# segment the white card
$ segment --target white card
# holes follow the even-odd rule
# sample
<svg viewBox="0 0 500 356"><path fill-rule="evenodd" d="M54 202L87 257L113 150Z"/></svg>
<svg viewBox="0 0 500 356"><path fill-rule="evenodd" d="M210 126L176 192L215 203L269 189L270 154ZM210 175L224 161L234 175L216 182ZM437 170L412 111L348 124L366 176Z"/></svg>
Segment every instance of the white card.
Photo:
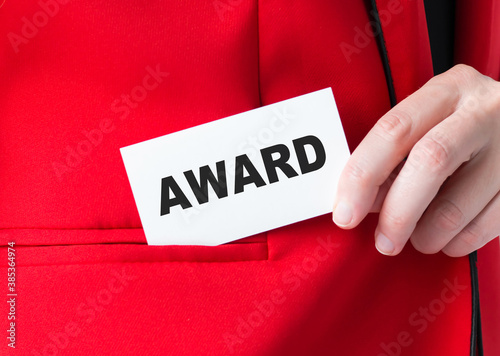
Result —
<svg viewBox="0 0 500 356"><path fill-rule="evenodd" d="M328 88L212 122L122 148L121 153L148 243L152 245L218 245L331 212L333 208L333 200L339 176L350 155L332 91Z"/></svg>

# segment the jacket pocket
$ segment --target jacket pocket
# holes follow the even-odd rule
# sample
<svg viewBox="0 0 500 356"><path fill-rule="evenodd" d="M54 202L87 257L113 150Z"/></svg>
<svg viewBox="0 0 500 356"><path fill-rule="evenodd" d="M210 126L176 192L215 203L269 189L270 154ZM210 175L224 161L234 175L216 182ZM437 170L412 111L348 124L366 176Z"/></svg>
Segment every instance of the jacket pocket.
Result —
<svg viewBox="0 0 500 356"><path fill-rule="evenodd" d="M5 229L0 231L0 241L5 247L8 242L16 242L14 247L17 251L16 264L22 266L59 265L109 263L174 262L197 262L202 263L223 262L258 261L268 259L268 247L267 234L260 234L218 246L197 246L185 245L151 246L146 244L142 229L72 229L68 230L42 229Z"/></svg>

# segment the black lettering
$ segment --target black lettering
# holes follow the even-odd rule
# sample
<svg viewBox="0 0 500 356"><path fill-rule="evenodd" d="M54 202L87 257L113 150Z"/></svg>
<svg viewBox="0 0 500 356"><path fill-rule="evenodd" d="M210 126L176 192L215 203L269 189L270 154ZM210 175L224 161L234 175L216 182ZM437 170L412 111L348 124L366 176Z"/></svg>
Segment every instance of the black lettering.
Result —
<svg viewBox="0 0 500 356"><path fill-rule="evenodd" d="M294 140L293 141L298 160L302 174L305 174L322 168L326 161L326 153L324 147L322 143L317 137L310 135ZM305 149L306 144L312 146L315 152L316 156L316 160L313 162L309 162L307 156Z"/></svg>
<svg viewBox="0 0 500 356"><path fill-rule="evenodd" d="M199 204L203 204L208 202L208 184L209 182L218 198L223 198L228 196L227 184L226 180L225 161L220 161L216 163L217 175L217 180L208 165L199 168L200 176L200 182L197 181L192 171L186 171L184 174Z"/></svg>
<svg viewBox="0 0 500 356"><path fill-rule="evenodd" d="M278 144L267 148L261 149L261 154L266 170L268 178L270 183L274 183L278 181L277 168L281 169L282 172L289 178L297 176L298 174L287 162L290 157L290 152L287 146L282 144ZM277 159L273 160L272 155L275 153L279 153L280 156Z"/></svg>
<svg viewBox="0 0 500 356"><path fill-rule="evenodd" d="M263 179L258 172L255 167L251 162L246 154L244 154L236 157L235 170L235 195L244 191L244 186L252 183L259 187L266 185ZM244 177L244 168L248 172L248 176Z"/></svg>
<svg viewBox="0 0 500 356"><path fill-rule="evenodd" d="M160 216L166 215L170 213L170 208L176 205L180 205L184 209L192 207L189 201L176 182L172 176L162 178L161 187L161 209ZM170 198L170 189L174 195L174 198Z"/></svg>

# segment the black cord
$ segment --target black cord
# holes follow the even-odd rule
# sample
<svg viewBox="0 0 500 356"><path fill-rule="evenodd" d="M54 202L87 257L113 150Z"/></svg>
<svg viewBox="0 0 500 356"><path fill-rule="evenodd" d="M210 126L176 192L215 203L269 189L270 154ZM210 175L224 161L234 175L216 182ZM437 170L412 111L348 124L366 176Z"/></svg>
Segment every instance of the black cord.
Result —
<svg viewBox="0 0 500 356"><path fill-rule="evenodd" d="M392 75L389 63L388 55L386 47L380 20L379 14L375 0L371 0L372 11L370 12L375 20L375 32L377 35L376 37L382 59L384 70L388 88L391 107L394 107L397 103Z"/></svg>
<svg viewBox="0 0 500 356"><path fill-rule="evenodd" d="M471 331L470 354L472 356L483 356L482 334L481 325L480 309L479 290L478 276L477 263L477 251L475 251L469 255L470 271L471 276L472 310L472 315L471 322L472 326Z"/></svg>

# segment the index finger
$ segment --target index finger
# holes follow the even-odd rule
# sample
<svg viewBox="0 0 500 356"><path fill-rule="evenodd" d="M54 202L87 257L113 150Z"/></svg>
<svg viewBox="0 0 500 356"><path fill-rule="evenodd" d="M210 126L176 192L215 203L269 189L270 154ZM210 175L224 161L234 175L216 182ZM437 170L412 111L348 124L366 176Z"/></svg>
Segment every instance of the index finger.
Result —
<svg viewBox="0 0 500 356"><path fill-rule="evenodd" d="M382 117L378 121L365 137L352 154L340 176L334 206L333 220L341 228L349 229L358 225L369 212L374 202L380 187L399 163L407 156L411 149L429 130L454 112L460 97L459 92L438 77L434 77L420 89L397 105Z"/></svg>

